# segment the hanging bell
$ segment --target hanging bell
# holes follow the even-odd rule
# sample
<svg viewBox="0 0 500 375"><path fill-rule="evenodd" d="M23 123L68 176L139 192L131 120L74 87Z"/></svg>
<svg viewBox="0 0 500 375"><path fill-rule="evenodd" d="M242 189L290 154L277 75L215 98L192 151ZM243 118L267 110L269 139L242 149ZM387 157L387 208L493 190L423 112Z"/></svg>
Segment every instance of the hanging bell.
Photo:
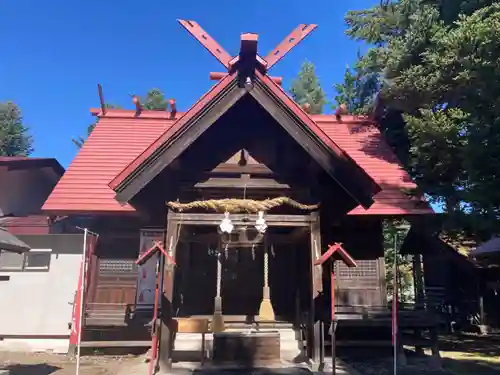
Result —
<svg viewBox="0 0 500 375"><path fill-rule="evenodd" d="M224 233L228 233L228 234L232 232L234 227L229 216L230 215L229 212L225 212L224 214L224 218L219 226L220 230Z"/></svg>
<svg viewBox="0 0 500 375"><path fill-rule="evenodd" d="M260 233L265 233L268 226L267 225L264 218L264 213L263 211L259 211L258 213L258 217L256 221L255 226L256 230Z"/></svg>

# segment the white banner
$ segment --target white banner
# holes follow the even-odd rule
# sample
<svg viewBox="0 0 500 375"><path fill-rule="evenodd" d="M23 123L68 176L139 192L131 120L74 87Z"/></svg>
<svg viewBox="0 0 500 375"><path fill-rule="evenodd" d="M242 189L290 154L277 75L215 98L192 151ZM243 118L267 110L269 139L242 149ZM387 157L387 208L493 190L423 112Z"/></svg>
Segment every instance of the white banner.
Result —
<svg viewBox="0 0 500 375"><path fill-rule="evenodd" d="M140 305L154 305L156 282L156 273L158 258L157 254L146 261L148 262L138 266L138 277L137 284L136 303L140 309ZM163 242L165 232L161 230L151 230L145 229L141 231L139 256L149 251L156 241Z"/></svg>

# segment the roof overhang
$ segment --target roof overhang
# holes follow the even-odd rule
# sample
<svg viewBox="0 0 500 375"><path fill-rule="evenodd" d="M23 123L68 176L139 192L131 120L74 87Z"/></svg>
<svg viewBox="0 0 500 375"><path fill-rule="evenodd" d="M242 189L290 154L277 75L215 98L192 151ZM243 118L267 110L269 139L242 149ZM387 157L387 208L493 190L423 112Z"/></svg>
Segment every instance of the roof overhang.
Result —
<svg viewBox="0 0 500 375"><path fill-rule="evenodd" d="M21 253L25 252L30 250L30 246L25 243L10 233L4 228L0 228L0 251L7 251Z"/></svg>
<svg viewBox="0 0 500 375"><path fill-rule="evenodd" d="M39 158L17 157L0 157L0 166L6 166L10 170L20 170L31 169L52 168L55 173L60 176L64 175L65 170L57 160L53 158Z"/></svg>
<svg viewBox="0 0 500 375"><path fill-rule="evenodd" d="M500 256L500 237L495 237L482 244L470 252L469 255L474 258L492 257L496 257Z"/></svg>
<svg viewBox="0 0 500 375"><path fill-rule="evenodd" d="M373 202L373 197L380 189L373 179L363 170L325 134L321 131L310 117L267 76L255 70L254 88L249 91L241 87L241 81L236 73L231 74L224 78L167 131L127 167L110 183L110 187L117 193L116 198L121 203L127 203L160 173L239 100L247 93L255 98L261 105L311 156L353 199L367 209Z"/></svg>

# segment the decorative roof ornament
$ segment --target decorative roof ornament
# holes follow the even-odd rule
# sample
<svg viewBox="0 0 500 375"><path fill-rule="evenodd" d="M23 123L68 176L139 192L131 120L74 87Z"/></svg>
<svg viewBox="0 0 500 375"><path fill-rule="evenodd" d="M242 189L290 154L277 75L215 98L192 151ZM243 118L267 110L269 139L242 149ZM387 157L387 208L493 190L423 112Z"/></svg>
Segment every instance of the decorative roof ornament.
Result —
<svg viewBox="0 0 500 375"><path fill-rule="evenodd" d="M278 45L263 59L257 52L258 34L250 33L245 33L241 34L241 42L239 55L233 57L227 53L197 22L190 20L179 20L177 21L196 39L231 73L237 70L245 70L249 67L257 69L266 74L268 70L278 62L291 50L316 28L317 24L300 24Z"/></svg>
<svg viewBox="0 0 500 375"><path fill-rule="evenodd" d="M335 114L337 120L339 123L342 119L342 115L347 114L347 108L346 104L342 103L343 104L340 104L339 108L336 109Z"/></svg>
<svg viewBox="0 0 500 375"><path fill-rule="evenodd" d="M258 217L256 221L255 227L258 232L261 233L265 233L268 227L265 220L263 211L259 211L258 213Z"/></svg>

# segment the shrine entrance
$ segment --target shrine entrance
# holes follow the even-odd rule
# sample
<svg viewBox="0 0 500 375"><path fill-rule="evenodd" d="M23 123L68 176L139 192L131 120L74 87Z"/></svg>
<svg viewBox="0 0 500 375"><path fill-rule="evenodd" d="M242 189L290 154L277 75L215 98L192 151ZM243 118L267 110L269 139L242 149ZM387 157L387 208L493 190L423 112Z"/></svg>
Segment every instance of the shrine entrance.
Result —
<svg viewBox="0 0 500 375"><path fill-rule="evenodd" d="M251 325L260 322L259 309L263 300L263 290L266 271L270 294L270 298L276 322L296 323L299 319L299 311L308 309L308 301L310 297L310 235L307 227L270 227L264 235L252 240L237 233L233 236L232 241L224 241L215 225L193 225L184 223L179 233L176 254L177 261L174 291L174 314L178 317L212 317L214 310L214 300L217 294L218 274L217 276L218 259L220 259L220 296L222 300L222 314L225 320L230 322ZM267 263L264 257L267 251Z"/></svg>
<svg viewBox="0 0 500 375"><path fill-rule="evenodd" d="M176 260L175 266L166 264L164 276L164 298L161 308L163 317L169 317L162 326L161 342L166 351L160 351L160 358L173 358L172 349L176 354L199 350L198 345L192 343L190 333L200 332L197 327L203 322L208 325L212 344L212 362L217 363L232 363L236 361L249 361L254 364L275 363L281 359L289 361L303 361L307 358L319 359L320 342L316 342L320 335L320 325L315 313L315 302L322 288L321 269L314 265L314 261L318 256L321 244L318 213L285 215L254 213L193 213L168 211L166 242L172 258ZM173 335L162 333L170 332L171 327L176 327Z"/></svg>

